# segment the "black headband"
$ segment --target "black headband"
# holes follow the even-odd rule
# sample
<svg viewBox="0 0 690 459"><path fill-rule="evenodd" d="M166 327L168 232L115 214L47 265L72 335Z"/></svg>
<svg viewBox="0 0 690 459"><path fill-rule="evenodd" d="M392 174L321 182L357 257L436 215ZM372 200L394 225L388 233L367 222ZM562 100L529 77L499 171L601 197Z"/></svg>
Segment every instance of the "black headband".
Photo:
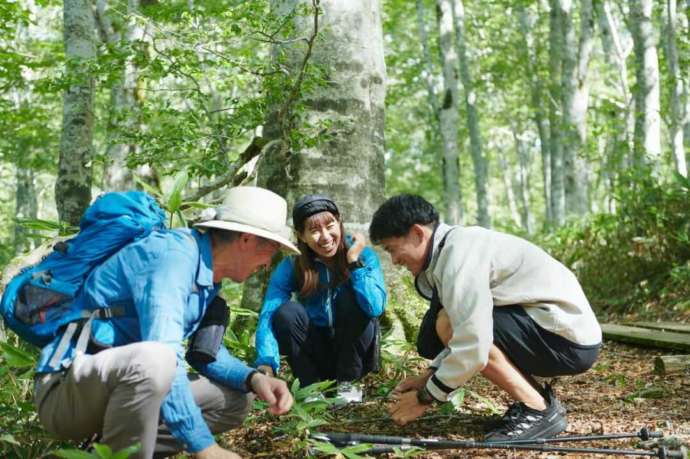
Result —
<svg viewBox="0 0 690 459"><path fill-rule="evenodd" d="M293 225L296 230L304 221L304 220L313 215L320 212L327 211L339 215L338 209L335 203L329 198L323 195L305 195L295 203L292 213Z"/></svg>

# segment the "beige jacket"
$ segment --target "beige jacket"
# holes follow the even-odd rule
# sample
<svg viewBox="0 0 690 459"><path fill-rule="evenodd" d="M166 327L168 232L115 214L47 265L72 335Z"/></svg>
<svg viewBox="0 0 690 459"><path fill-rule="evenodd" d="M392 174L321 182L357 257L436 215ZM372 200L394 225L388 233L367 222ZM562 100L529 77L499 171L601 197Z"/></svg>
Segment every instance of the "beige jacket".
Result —
<svg viewBox="0 0 690 459"><path fill-rule="evenodd" d="M526 311L541 327L580 345L596 345L602 341L601 329L580 285L572 272L537 246L518 237L478 227L456 227L440 224L434 235L432 256L428 266L417 278L417 286L423 295L430 297L434 288L438 291L440 300L452 323L453 335L447 349L438 356L432 365L438 369L426 386L437 400L447 400L449 394L486 366L490 348L493 342L492 307L520 304L524 306ZM450 230L444 246L439 254L439 243Z"/></svg>

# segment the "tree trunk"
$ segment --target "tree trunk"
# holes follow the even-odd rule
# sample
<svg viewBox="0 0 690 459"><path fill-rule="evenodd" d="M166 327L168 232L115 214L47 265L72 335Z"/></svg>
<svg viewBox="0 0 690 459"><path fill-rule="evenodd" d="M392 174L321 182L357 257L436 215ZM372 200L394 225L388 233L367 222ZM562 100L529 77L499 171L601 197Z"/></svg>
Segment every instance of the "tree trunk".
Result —
<svg viewBox="0 0 690 459"><path fill-rule="evenodd" d="M290 204L303 195L309 193L323 193L332 197L338 205L346 227L350 231L367 232L369 219L384 198L384 123L385 69L380 6L378 0L322 0L320 6L322 13L319 17L319 38L312 49L309 64L320 68L328 85L314 89L300 97L306 108L300 115L303 126L324 126L314 146L304 146L295 152L279 147L267 149L258 167L258 183L286 196ZM292 75L296 75L305 56L303 41L292 41L288 44L276 45L277 50L287 56L287 61L282 64ZM310 16L298 16L294 18L295 34L301 37L313 35L314 18ZM243 306L258 309L262 295L255 282L254 288L244 288ZM278 13L286 15L306 1L282 1ZM270 138L279 135L269 120L265 134Z"/></svg>
<svg viewBox="0 0 690 459"><path fill-rule="evenodd" d="M488 162L482 151L482 144L479 115L476 105L477 98L474 88L466 46L465 38L464 7L462 0L453 0L452 9L455 27L457 52L459 61L460 78L464 89L464 97L467 114L467 125L470 136L470 149L474 167L475 177L475 185L477 205L477 221L479 225L488 228L492 227L489 208L490 200L488 189Z"/></svg>
<svg viewBox="0 0 690 459"><path fill-rule="evenodd" d="M551 206L554 225L559 226L565 222L565 205L563 159L563 154L561 134L561 115L562 111L561 102L561 83L563 38L562 33L562 21L560 11L559 0L549 0L550 7L549 24L549 76L550 80L549 89L549 125L550 129L549 142L551 161Z"/></svg>
<svg viewBox="0 0 690 459"><path fill-rule="evenodd" d="M506 192L506 198L511 219L514 223L517 226L521 225L521 219L516 200L514 190L515 187L512 178L512 169L505 157L505 150L499 146L497 149L497 156L501 172L501 176Z"/></svg>
<svg viewBox="0 0 690 459"><path fill-rule="evenodd" d="M127 156L137 147L128 144L119 142L117 138L122 132L132 127L134 110L136 103L135 95L137 71L131 55L125 58L124 67L119 79L112 85L109 110L108 137L106 151L107 164L104 173L104 190L125 190L133 188L134 184L132 171L126 166ZM125 22L117 18L111 20L109 6L107 0L97 0L97 20L103 41L116 49L124 45L129 49L133 46L135 41L140 40L144 30L134 21L133 15L137 13L139 5L138 0L129 0Z"/></svg>
<svg viewBox="0 0 690 459"><path fill-rule="evenodd" d="M595 8L599 23L603 49L606 61L616 64L618 74L618 86L622 101L620 105L622 116L621 123L625 128L615 133L615 146L606 149L613 157L605 159L607 163L612 167L606 173L607 178L615 181L615 174L631 165L630 159L634 148L634 119L633 100L628 83L627 57L631 48L623 40L619 32L619 27L611 8L611 3L605 0L594 2ZM614 115L616 119L620 117L619 113Z"/></svg>
<svg viewBox="0 0 690 459"><path fill-rule="evenodd" d="M648 165L655 176L658 172L661 159L660 126L659 73L657 52L652 21L653 0L630 0L630 15L631 31L633 38L636 63L635 118L634 145L634 158L636 166Z"/></svg>
<svg viewBox="0 0 690 459"><path fill-rule="evenodd" d="M529 234L533 234L534 226L533 217L530 211L530 196L529 191L531 187L530 182L529 166L531 161L529 149L514 127L512 130L518 161L518 175L517 173L518 194L520 206L520 220L522 228Z"/></svg>
<svg viewBox="0 0 690 459"><path fill-rule="evenodd" d="M435 154L441 150L440 141L441 137L440 128L440 110L434 82L434 69L429 44L429 40L426 25L426 16L423 0L416 0L417 23L420 43L422 46L425 73L424 77L427 88L427 98L431 115L430 117L431 123L430 142L430 148L435 152L434 157L442 160L440 161L434 161L435 165L443 163L443 156Z"/></svg>
<svg viewBox="0 0 690 459"><path fill-rule="evenodd" d="M439 110L436 98L436 92L434 87L433 74L434 76L432 61L429 46L428 34L426 28L424 4L423 0L416 0L417 22L419 35L423 53L425 70L425 81L427 88L427 97L433 116L438 122Z"/></svg>
<svg viewBox="0 0 690 459"><path fill-rule="evenodd" d="M23 167L18 164L16 168L16 191L15 214L17 220L24 219L33 219L37 218L38 210L38 206L34 181L34 171L29 167ZM15 253L18 254L31 250L35 247L34 240L27 238L27 230L18 221L15 227Z"/></svg>
<svg viewBox="0 0 690 459"><path fill-rule="evenodd" d="M453 20L451 0L437 0L437 16L439 31L439 39L444 86L443 91L443 98L439 113L441 137L443 144L444 199L446 207L445 221L451 224L462 224L464 219L461 190L459 184L459 148L457 134L459 116L458 111L458 82L457 78L458 58L453 42Z"/></svg>
<svg viewBox="0 0 690 459"><path fill-rule="evenodd" d="M685 106L684 102L687 97L682 76L679 67L675 33L676 15L676 0L667 0L666 5L666 16L667 22L664 36L666 44L666 57L671 85L671 116L669 133L671 150L676 170L682 177L687 177L687 166L685 157L683 123L685 114L683 113Z"/></svg>
<svg viewBox="0 0 690 459"><path fill-rule="evenodd" d="M531 32L537 19L524 8L520 12L520 27L523 37L524 51L530 89L530 95L532 118L536 125L540 141L540 147L542 162L542 171L545 217L547 225L551 225L553 218L551 204L551 157L549 145L549 125L544 113L543 84L538 73L538 62L536 49L537 45Z"/></svg>
<svg viewBox="0 0 690 459"><path fill-rule="evenodd" d="M585 158L586 138L586 117L589 89L586 79L592 45L593 21L591 0L582 0L580 14L580 33L579 42L576 46L576 36L573 24L573 11L571 0L560 0L563 41L562 55L563 59L561 80L562 84L563 136L563 164L564 170L566 211L567 215L583 215L589 211L589 202L587 190L588 180Z"/></svg>
<svg viewBox="0 0 690 459"><path fill-rule="evenodd" d="M90 202L91 198L93 139L94 107L94 79L89 68L96 56L94 20L90 1L82 0L64 0L64 41L67 79L72 82L64 96L62 133L60 143L59 171L55 186L56 202L60 220L74 225L78 224L83 212Z"/></svg>

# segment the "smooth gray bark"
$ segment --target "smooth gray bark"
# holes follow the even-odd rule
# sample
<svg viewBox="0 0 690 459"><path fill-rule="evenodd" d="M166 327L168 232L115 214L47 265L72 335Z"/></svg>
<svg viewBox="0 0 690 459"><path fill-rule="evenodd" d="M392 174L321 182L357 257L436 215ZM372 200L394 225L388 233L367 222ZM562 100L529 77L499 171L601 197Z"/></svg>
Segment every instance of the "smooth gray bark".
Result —
<svg viewBox="0 0 690 459"><path fill-rule="evenodd" d="M439 31L439 41L441 57L443 80L443 96L439 114L440 122L440 129L443 146L444 198L446 210L445 221L451 224L462 224L464 219L461 190L459 183L459 146L457 136L459 118L458 107L459 96L458 91L458 58L454 42L453 17L451 0L437 0L437 16Z"/></svg>
<svg viewBox="0 0 690 459"><path fill-rule="evenodd" d="M540 141L540 146L542 165L543 192L545 208L545 217L547 225L551 224L553 218L551 204L551 156L549 144L549 128L547 116L544 110L545 101L543 83L538 73L538 65L536 49L537 45L531 32L536 23L536 16L530 14L524 7L520 12L520 27L523 37L525 60L527 64L527 77L529 81L532 118L537 128Z"/></svg>
<svg viewBox="0 0 690 459"><path fill-rule="evenodd" d="M628 81L627 58L632 49L629 36L626 41L619 31L619 23L611 7L611 1L606 0L594 2L595 10L597 15L605 60L616 66L618 75L618 89L620 93L621 101L619 105L622 116L616 116L621 118L623 129L615 133L616 144L606 150L614 157L606 159L606 163L611 165L610 175L613 181L613 175L625 166L631 164L630 157L634 147L634 119L633 100Z"/></svg>
<svg viewBox="0 0 690 459"><path fill-rule="evenodd" d="M551 159L551 201L552 221L555 226L561 226L565 220L564 168L563 167L562 130L561 82L563 37L559 0L549 0L550 9L549 16L549 124L550 131L549 144Z"/></svg>
<svg viewBox="0 0 690 459"><path fill-rule="evenodd" d="M512 130L518 161L518 165L517 180L518 190L517 194L520 205L520 222L522 227L528 234L532 234L534 230L534 221L532 213L530 209L530 187L531 189L529 166L531 161L529 149L522 138L520 133L514 128Z"/></svg>
<svg viewBox="0 0 690 459"><path fill-rule="evenodd" d="M135 95L137 80L137 70L132 56L128 56L125 61L123 70L118 81L114 83L111 89L108 132L108 144L106 148L106 157L109 161L104 172L104 189L109 190L127 190L134 187L133 173L126 165L127 156L136 151L137 146L118 141L117 137L124 130L130 129L134 122L133 116L137 103ZM98 0L97 5L98 19L102 36L105 41L115 47L125 46L130 47L143 36L143 29L133 16L138 13L139 5L139 0L128 0L127 5L127 15L124 19L118 18L111 21L108 0Z"/></svg>
<svg viewBox="0 0 690 459"><path fill-rule="evenodd" d="M506 193L506 199L511 219L516 226L521 226L521 218L516 199L514 189L516 188L513 182L513 174L511 165L507 162L506 155L504 148L499 147L496 149L499 166L501 172L501 176Z"/></svg>
<svg viewBox="0 0 690 459"><path fill-rule="evenodd" d="M26 219L36 219L38 214L38 203L37 201L34 172L32 168L28 167L22 167L18 165L16 169L16 190L15 215L17 220ZM26 229L18 222L15 226L15 253L17 254L25 252L35 247L34 241L28 238Z"/></svg>
<svg viewBox="0 0 690 459"><path fill-rule="evenodd" d="M577 39L573 23L573 10L571 0L559 0L563 39L562 55L563 61L561 79L563 146L564 187L566 210L566 215L583 215L589 211L588 186L588 177L585 152L587 136L586 115L588 106L589 88L587 81L587 72L592 47L593 23L592 4L591 0L581 0L579 40Z"/></svg>
<svg viewBox="0 0 690 459"><path fill-rule="evenodd" d="M666 0L666 29L664 35L665 39L666 59L670 81L671 116L669 130L669 135L670 145L676 171L681 175L687 177L687 168L684 145L684 136L683 125L686 114L684 113L686 97L685 88L679 65L678 53L676 45L676 22L677 18L676 9L676 0Z"/></svg>
<svg viewBox="0 0 690 459"><path fill-rule="evenodd" d="M477 205L477 223L486 228L491 228L490 207L490 199L488 187L488 162L483 152L480 125L479 113L476 105L477 99L471 72L471 66L468 55L465 34L465 12L462 0L454 0L452 5L456 37L456 43L459 62L460 77L464 91L464 98L467 115L466 122L470 137L470 150L475 172L475 186Z"/></svg>
<svg viewBox="0 0 690 459"><path fill-rule="evenodd" d="M634 150L634 159L637 166L648 165L654 174L658 172L661 158L659 80L658 60L656 40L652 22L653 0L630 0L630 16L631 32L633 37L636 62L635 117Z"/></svg>
<svg viewBox="0 0 690 459"><path fill-rule="evenodd" d="M350 231L360 231L366 234L371 216L384 199L384 128L385 70L380 4L378 0L325 0L320 3L322 14L319 18L320 37L315 41L308 66L319 66L329 84L302 94L301 98L306 106L299 126L324 126L314 146L305 146L299 150L268 149L258 166L258 183L286 196L290 205L301 196L308 193L323 193L332 197L338 205L346 227ZM282 65L293 75L298 72L305 55L304 41L294 41L274 46L288 57ZM313 16L307 15L294 18L296 36L307 37L313 33L314 21ZM286 15L299 5L307 3L311 11L311 2L292 0L276 2L276 11ZM253 294L246 287L242 305L256 309L260 302L260 289L255 286ZM267 123L266 136L276 136L275 127Z"/></svg>
<svg viewBox="0 0 690 459"><path fill-rule="evenodd" d="M91 3L85 0L64 0L64 43L67 66L66 74L71 83L64 96L62 131L60 145L59 169L55 187L56 202L60 220L74 225L78 224L83 212L90 202L91 197L94 111L94 79L89 68L96 56L94 20Z"/></svg>
<svg viewBox="0 0 690 459"><path fill-rule="evenodd" d="M417 23L420 43L422 47L422 53L424 61L424 78L427 89L427 98L431 115L430 117L431 123L430 144L432 149L442 162L443 157L440 153L440 141L441 137L440 130L440 110L434 77L435 73L430 50L428 33L426 26L426 14L423 0L416 0Z"/></svg>
<svg viewBox="0 0 690 459"><path fill-rule="evenodd" d="M429 44L428 34L426 28L425 10L423 0L416 0L416 7L418 31L424 59L424 78L427 88L427 98L434 117L438 120L439 112L433 76L434 75L432 61Z"/></svg>

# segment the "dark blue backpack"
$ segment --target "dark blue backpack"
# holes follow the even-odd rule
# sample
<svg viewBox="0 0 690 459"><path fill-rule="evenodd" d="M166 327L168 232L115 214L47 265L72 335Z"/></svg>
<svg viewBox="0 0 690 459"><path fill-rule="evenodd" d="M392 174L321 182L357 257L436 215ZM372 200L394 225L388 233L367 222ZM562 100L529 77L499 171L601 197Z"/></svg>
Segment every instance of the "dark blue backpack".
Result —
<svg viewBox="0 0 690 459"><path fill-rule="evenodd" d="M121 314L113 308L102 308L94 310L84 310L74 300L79 294L84 283L93 269L129 243L146 236L155 230L165 229L165 214L151 195L138 191L108 193L101 196L86 210L80 222L80 231L75 237L55 244L53 251L36 264L25 267L7 284L0 303L0 312L7 326L25 340L40 347L46 346L66 325L71 339L78 323L88 321L89 329L91 320Z"/></svg>

